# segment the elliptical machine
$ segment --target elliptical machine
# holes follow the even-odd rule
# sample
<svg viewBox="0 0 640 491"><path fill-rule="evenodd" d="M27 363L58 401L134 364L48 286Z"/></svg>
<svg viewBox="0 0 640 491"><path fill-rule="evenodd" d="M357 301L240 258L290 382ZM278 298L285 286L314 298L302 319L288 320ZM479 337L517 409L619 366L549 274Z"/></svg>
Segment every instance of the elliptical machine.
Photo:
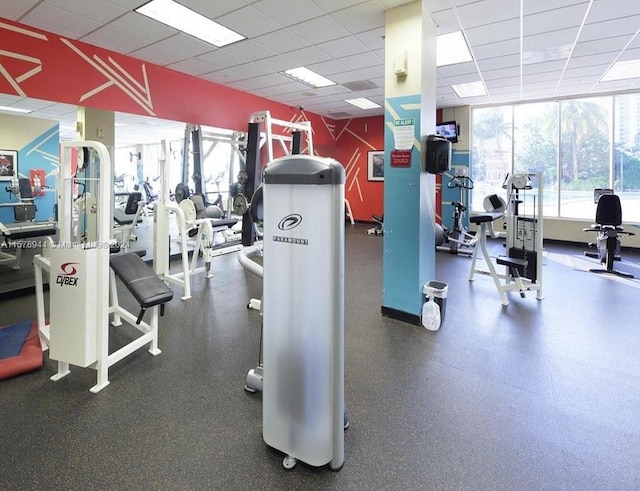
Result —
<svg viewBox="0 0 640 491"><path fill-rule="evenodd" d="M472 256L475 245L479 238L469 233L465 223L465 213L467 210L467 191L474 189L474 182L466 173L466 168L461 172L457 168L455 176L451 178L447 184L448 189L459 188L459 199L450 203L453 207L453 228L449 229L443 226L440 235L440 240L435 242L437 251L447 252L451 254Z"/></svg>

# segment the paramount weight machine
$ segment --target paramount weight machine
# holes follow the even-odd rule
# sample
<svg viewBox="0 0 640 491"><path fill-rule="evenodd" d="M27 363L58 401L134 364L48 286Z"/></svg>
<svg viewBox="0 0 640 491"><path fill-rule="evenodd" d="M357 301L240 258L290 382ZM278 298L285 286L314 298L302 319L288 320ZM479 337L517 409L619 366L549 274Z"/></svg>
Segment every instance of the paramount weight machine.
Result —
<svg viewBox="0 0 640 491"><path fill-rule="evenodd" d="M527 291L535 291L537 300L542 300L543 230L543 182L541 173L523 173L508 175L504 186L507 190L506 210L472 214L470 221L480 227L477 233L479 239L473 252L469 281L473 281L476 273L491 276L499 293L503 305L507 306L509 302L506 292L518 292L523 299ZM505 238L506 255L499 255L496 259L496 264L505 267L504 273L498 273L487 248L486 237L492 222L504 216L506 231ZM488 269L484 270L476 267L479 249Z"/></svg>

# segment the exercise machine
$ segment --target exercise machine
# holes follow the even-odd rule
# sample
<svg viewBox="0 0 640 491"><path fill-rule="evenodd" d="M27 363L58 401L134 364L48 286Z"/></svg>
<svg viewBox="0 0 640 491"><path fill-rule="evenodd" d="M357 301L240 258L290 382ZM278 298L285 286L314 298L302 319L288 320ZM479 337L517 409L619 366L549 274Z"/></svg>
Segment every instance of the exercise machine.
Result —
<svg viewBox="0 0 640 491"><path fill-rule="evenodd" d="M52 360L58 361L58 371L51 379L56 381L70 374L69 365L92 368L97 371L97 383L90 390L95 393L107 386L109 367L148 344L151 355L158 355L158 314L162 315L164 304L172 299L173 293L153 272L136 253L110 255L114 242L111 238L113 216L111 202L112 193L111 164L108 151L102 143L87 141L61 142L61 162L57 202L58 210L59 242L55 243L49 238L47 247L33 259L36 288L37 320L40 337ZM114 352L109 353L109 318L114 326L120 326L123 321L137 329L140 335ZM136 316L119 304L116 277L121 281L139 304L140 311ZM45 321L44 282L43 277L46 272L49 278L49 324ZM92 217L79 220L76 194L81 188L85 205L90 202L90 207L82 206L82 212ZM144 321L146 311L150 311L150 320Z"/></svg>
<svg viewBox="0 0 640 491"><path fill-rule="evenodd" d="M374 215L376 214L370 216L376 225L366 231L368 235L384 235L384 215Z"/></svg>
<svg viewBox="0 0 640 491"><path fill-rule="evenodd" d="M263 437L266 444L286 454L282 465L289 470L300 460L312 466L328 466L338 471L344 463L344 428L345 424L344 395L344 167L334 160L304 155L289 155L269 163L264 170L264 197L263 350Z"/></svg>
<svg viewBox="0 0 640 491"><path fill-rule="evenodd" d="M215 257L222 254L239 251L242 247L239 242L222 248L216 248L215 235L219 233L224 233L236 225L238 220L234 218L209 218L203 199L200 194L194 194L176 203L164 203L156 205L154 216L155 223L154 232L154 256L153 263L156 274L161 275L164 281L180 286L185 291L181 300L187 300L191 298L191 276L200 273L204 273L207 279L212 277L211 261ZM172 239L169 229L169 217L173 217L178 231L176 240L180 247L180 252L182 268L180 272L171 272L170 267L170 247ZM189 257L189 243L193 243L191 261ZM203 266L197 266L201 255L203 259Z"/></svg>
<svg viewBox="0 0 640 491"><path fill-rule="evenodd" d="M537 300L542 300L543 231L542 198L543 186L542 173L509 174L504 184L508 194L505 211L491 211L473 214L469 220L480 227L478 233L479 239L474 248L469 281L474 281L476 273L491 276L504 306L510 304L506 292L518 292L523 299L527 291L535 291ZM489 233L489 226L496 220L505 216L505 241L506 255L499 255L496 259L496 264L505 267L504 273L498 273L487 248L486 237ZM481 269L476 266L479 251L480 251L488 269ZM500 199L495 199L496 207L501 205Z"/></svg>
<svg viewBox="0 0 640 491"><path fill-rule="evenodd" d="M436 246L437 251L446 252L456 255L463 255L472 256L478 237L469 233L468 229L465 222L465 215L467 210L468 192L473 189L474 185L473 181L466 173L467 169L458 167L455 172L454 176L450 178L447 184L447 189L459 189L459 199L450 203L453 208L453 228L442 227L442 243Z"/></svg>
<svg viewBox="0 0 640 491"><path fill-rule="evenodd" d="M17 202L0 203L0 208L12 208L15 222L11 223L0 223L0 246L0 264L10 264L13 269L21 269L21 254L24 247L30 247L41 244L30 239L54 235L57 233L57 225L53 220L35 221L36 207L34 200L34 192L38 194L39 188L32 189L29 178L19 178L15 184L8 188L9 194L14 194L19 198ZM15 253L6 252L10 249L15 249Z"/></svg>
<svg viewBox="0 0 640 491"><path fill-rule="evenodd" d="M614 269L614 261L621 260L620 252L621 244L619 237L635 235L633 232L625 231L622 226L622 209L619 196L611 189L595 188L594 193L594 201L597 205L595 223L582 230L590 232L597 232L596 243L589 245L597 247L597 252L585 251L585 256L598 259L600 264L604 264L606 268L591 268L589 272L600 273L608 273L627 278L634 278L632 274Z"/></svg>

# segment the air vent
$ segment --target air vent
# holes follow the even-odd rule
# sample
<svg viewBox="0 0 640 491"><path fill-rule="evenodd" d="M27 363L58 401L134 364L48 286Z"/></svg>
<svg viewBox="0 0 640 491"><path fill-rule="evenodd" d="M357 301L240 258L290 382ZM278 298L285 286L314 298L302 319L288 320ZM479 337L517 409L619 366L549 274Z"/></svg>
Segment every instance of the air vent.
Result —
<svg viewBox="0 0 640 491"><path fill-rule="evenodd" d="M361 80L363 81L348 82L341 85L351 91L359 91L372 89L377 88L377 85L372 82L368 80Z"/></svg>
<svg viewBox="0 0 640 491"><path fill-rule="evenodd" d="M336 112L334 113L330 113L330 116L335 119L341 119L348 118L352 117L352 114L345 112Z"/></svg>
<svg viewBox="0 0 640 491"><path fill-rule="evenodd" d="M302 95L310 97L318 95L316 93L307 91L308 92L303 92Z"/></svg>

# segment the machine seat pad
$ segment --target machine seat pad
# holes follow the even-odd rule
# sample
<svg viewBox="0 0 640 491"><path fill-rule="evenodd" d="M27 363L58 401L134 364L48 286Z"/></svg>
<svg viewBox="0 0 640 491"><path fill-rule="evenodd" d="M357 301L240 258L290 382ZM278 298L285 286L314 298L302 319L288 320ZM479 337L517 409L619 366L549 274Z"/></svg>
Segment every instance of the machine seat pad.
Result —
<svg viewBox="0 0 640 491"><path fill-rule="evenodd" d="M145 309L168 302L173 298L173 292L135 252L129 252L131 253L117 254L110 256L110 265L116 274L138 302L143 309Z"/></svg>
<svg viewBox="0 0 640 491"><path fill-rule="evenodd" d="M237 224L238 220L234 218L222 218L218 219L216 218L214 219L210 219L211 224L213 228L224 228L222 227L230 228Z"/></svg>
<svg viewBox="0 0 640 491"><path fill-rule="evenodd" d="M123 209L119 208L114 208L114 221L119 225L132 225L135 217L135 214L131 215L126 214ZM137 223L141 223L143 218L138 218Z"/></svg>
<svg viewBox="0 0 640 491"><path fill-rule="evenodd" d="M498 256L496 260L497 264L504 265L504 266L520 268L525 268L528 264L527 260L512 257L504 256Z"/></svg>
<svg viewBox="0 0 640 491"><path fill-rule="evenodd" d="M22 228L19 223L4 225L7 231L6 235L3 230L3 236L13 240L18 240L32 238L55 235L57 232L57 227L50 222L42 222L41 226L36 222L26 222Z"/></svg>
<svg viewBox="0 0 640 491"><path fill-rule="evenodd" d="M483 212L485 213L472 214L469 219L471 223L479 224L482 223L491 222L496 220L504 216L504 212Z"/></svg>

